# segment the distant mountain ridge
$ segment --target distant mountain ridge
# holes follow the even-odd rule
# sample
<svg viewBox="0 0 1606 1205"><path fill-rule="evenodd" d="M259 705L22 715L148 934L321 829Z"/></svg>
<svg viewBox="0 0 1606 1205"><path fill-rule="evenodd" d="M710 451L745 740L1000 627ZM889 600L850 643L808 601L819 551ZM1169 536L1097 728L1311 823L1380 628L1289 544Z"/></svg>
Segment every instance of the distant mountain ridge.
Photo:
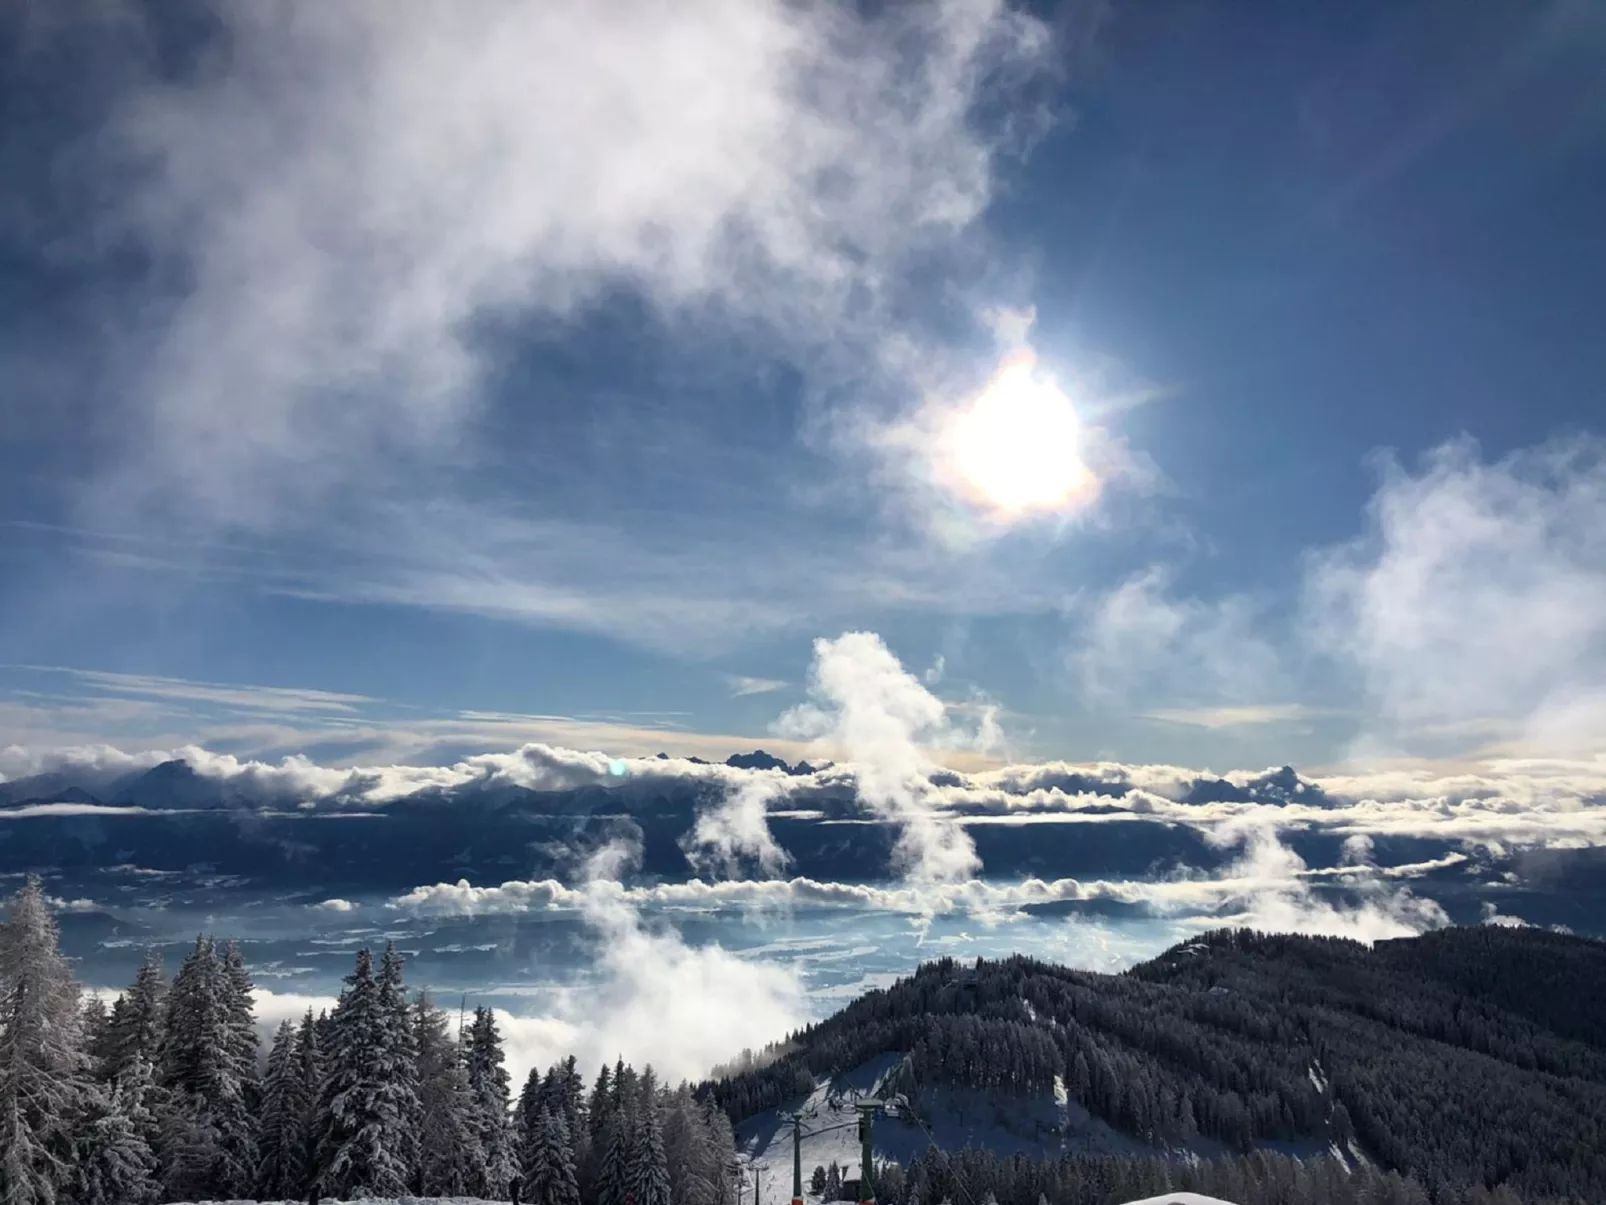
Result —
<svg viewBox="0 0 1606 1205"><path fill-rule="evenodd" d="M144 769L115 772L69 768L0 782L0 807L55 802L133 806L153 809L252 808L283 806L285 799L268 796L243 776L221 777L201 772L183 758L174 758ZM1177 800L1193 806L1221 802L1331 806L1334 801L1313 781L1302 778L1291 766L1284 766L1237 783L1224 778L1202 775L1190 781ZM1048 769L1019 780L1004 779L996 788L1007 795L1023 796L1041 790L1122 798L1138 788L1132 782L1088 772ZM397 797L401 800L505 803L547 799L587 788L546 789L474 780L451 786L423 786ZM720 764L734 769L763 772L776 771L794 778L810 778L839 768L830 763L788 762L761 749L729 756ZM846 771L829 781L798 788L802 797L827 802L852 798L851 773ZM363 802L360 791L309 792L295 803L346 808ZM934 786L962 786L965 778L949 770L936 770L930 776ZM623 777L598 788L615 793L637 780ZM645 773L649 782L668 783L678 775ZM682 761L703 766L714 764L693 756ZM675 761L661 751L649 763ZM376 806L395 806L393 800Z"/></svg>

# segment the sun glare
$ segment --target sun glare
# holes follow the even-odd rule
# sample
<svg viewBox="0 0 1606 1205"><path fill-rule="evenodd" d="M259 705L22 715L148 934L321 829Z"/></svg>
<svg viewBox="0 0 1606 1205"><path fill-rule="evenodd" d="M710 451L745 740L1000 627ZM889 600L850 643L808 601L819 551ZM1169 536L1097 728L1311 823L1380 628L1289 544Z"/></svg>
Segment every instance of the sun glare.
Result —
<svg viewBox="0 0 1606 1205"><path fill-rule="evenodd" d="M968 494L1006 517L1063 509L1091 489L1094 477L1081 456L1082 428L1072 402L1056 384L1035 374L1033 358L1024 354L1007 361L990 384L953 420L948 439L950 456Z"/></svg>

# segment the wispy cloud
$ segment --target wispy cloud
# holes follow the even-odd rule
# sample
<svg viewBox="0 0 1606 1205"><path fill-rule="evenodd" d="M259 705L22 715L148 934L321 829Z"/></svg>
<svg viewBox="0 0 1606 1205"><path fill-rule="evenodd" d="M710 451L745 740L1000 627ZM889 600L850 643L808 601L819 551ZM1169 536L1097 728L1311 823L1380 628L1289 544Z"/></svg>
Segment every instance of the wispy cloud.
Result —
<svg viewBox="0 0 1606 1205"><path fill-rule="evenodd" d="M1156 708L1143 713L1143 717L1163 722L1214 730L1302 722L1321 714L1321 710L1298 703L1182 708Z"/></svg>
<svg viewBox="0 0 1606 1205"><path fill-rule="evenodd" d="M329 713L356 714L361 705L377 702L369 696L307 689L200 682L174 677L120 673L55 666L9 666L0 668L71 676L89 687L96 687L113 694L160 700L169 700L220 705L231 709L277 713Z"/></svg>
<svg viewBox="0 0 1606 1205"><path fill-rule="evenodd" d="M1606 714L1606 550L1606 443L1580 437L1486 461L1469 439L1451 442L1433 451L1415 472L1393 459L1382 461L1383 480L1369 508L1367 533L1356 541L1314 557L1307 581L1307 624L1319 649L1356 675L1372 719L1364 733L1366 753L1438 752L1479 743L1530 753L1598 751Z"/></svg>
<svg viewBox="0 0 1606 1205"><path fill-rule="evenodd" d="M1086 699L1138 706L1165 702L1244 706L1278 688L1283 670L1279 650L1255 602L1243 594L1210 600L1174 594L1169 570L1155 565L1107 592L1090 594L1072 602L1073 637L1065 658L1076 690Z"/></svg>
<svg viewBox="0 0 1606 1205"><path fill-rule="evenodd" d="M219 519L261 527L306 518L315 499L341 493L354 472L382 484L387 462L461 460L489 353L485 329L510 317L565 320L623 287L659 313L754 328L873 367L901 342L899 304L911 271L952 254L990 202L1003 136L973 119L983 91L1030 79L1054 63L1048 27L998 0L948 0L869 13L846 6L700 2L668 12L649 3L488 4L448 16L427 5L357 0L287 20L253 7L218 10L230 48L226 70L151 83L124 98L110 144L152 166L120 217L191 280L135 393L154 454L112 484L113 500L145 493L203 499ZM453 105L442 107L433 80L453 79Z"/></svg>
<svg viewBox="0 0 1606 1205"><path fill-rule="evenodd" d="M786 689L790 684L785 680L737 675L727 675L725 679L733 697L742 697L774 692Z"/></svg>

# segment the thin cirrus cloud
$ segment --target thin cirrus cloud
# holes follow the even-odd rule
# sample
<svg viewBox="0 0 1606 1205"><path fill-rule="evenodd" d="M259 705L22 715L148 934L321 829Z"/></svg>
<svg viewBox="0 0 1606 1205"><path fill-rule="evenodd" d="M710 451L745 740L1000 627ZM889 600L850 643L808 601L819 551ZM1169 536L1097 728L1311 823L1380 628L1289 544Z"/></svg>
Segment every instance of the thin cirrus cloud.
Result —
<svg viewBox="0 0 1606 1205"><path fill-rule="evenodd" d="M725 680L733 697L743 697L770 693L787 689L790 684L786 680L738 675L727 675Z"/></svg>

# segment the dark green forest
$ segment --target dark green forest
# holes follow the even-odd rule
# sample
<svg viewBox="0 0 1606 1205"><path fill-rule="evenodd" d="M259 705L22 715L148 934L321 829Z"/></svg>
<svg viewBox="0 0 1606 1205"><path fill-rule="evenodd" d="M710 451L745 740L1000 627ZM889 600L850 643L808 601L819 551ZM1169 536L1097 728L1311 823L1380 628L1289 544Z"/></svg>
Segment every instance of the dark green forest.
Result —
<svg viewBox="0 0 1606 1205"><path fill-rule="evenodd" d="M995 1099L1041 1094L1061 1076L1068 1093L1096 1116L1154 1147L1154 1159L1001 1159L984 1152L929 1156L892 1177L902 1205L979 1205L989 1192L1003 1205L1117 1200L1181 1187L1247 1201L1588 1202L1606 1198L1606 943L1546 931L1485 926L1452 929L1376 944L1231 930L1213 931L1119 975L1072 970L1020 957L967 964L937 960L888 988L873 992L701 1088L737 1122L794 1100L821 1080L889 1052L907 1055L881 1089L905 1094L918 1112L922 1092L939 1087L971 1088ZM1287 1142L1354 1153L1345 1159L1286 1160L1265 1148ZM1188 1163L1178 1153L1213 1143L1220 1157Z"/></svg>

